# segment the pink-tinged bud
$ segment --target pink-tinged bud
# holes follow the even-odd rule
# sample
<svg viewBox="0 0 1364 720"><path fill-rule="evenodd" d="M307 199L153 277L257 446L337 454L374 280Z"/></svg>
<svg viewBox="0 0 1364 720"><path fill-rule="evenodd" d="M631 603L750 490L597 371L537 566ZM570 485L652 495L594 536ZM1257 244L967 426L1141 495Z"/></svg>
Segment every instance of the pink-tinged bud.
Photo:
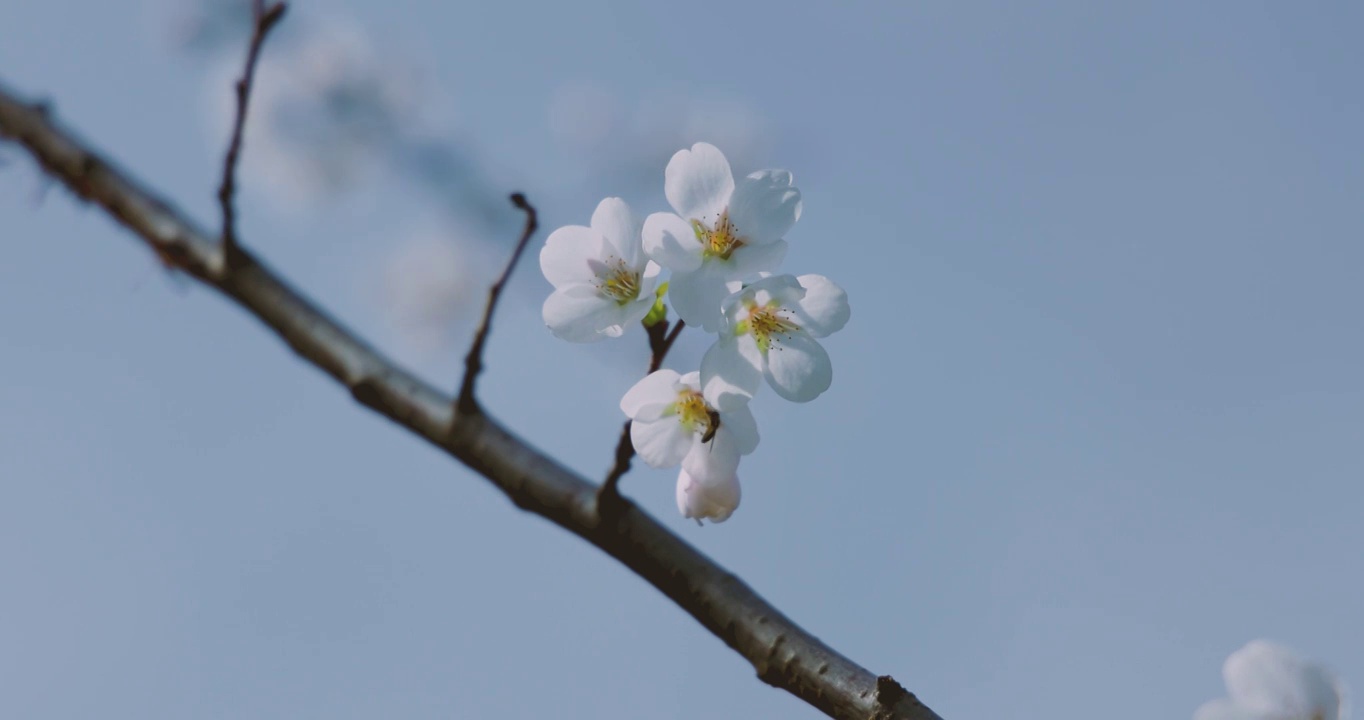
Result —
<svg viewBox="0 0 1364 720"><path fill-rule="evenodd" d="M704 518L716 523L727 520L740 503L741 491L737 475L729 474L703 480L692 476L684 468L679 474L677 489L677 499L679 510L684 517L696 519L699 525Z"/></svg>

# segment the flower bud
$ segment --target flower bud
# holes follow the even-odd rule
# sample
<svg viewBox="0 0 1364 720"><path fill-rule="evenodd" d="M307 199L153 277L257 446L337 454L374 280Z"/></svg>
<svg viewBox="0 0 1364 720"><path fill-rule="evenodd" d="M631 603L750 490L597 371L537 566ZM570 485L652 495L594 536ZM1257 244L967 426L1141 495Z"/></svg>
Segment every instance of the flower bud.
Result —
<svg viewBox="0 0 1364 720"><path fill-rule="evenodd" d="M677 499L679 510L684 517L696 519L699 525L702 519L709 519L716 524L729 518L740 502L741 491L737 475L733 474L722 475L712 478L702 479L693 476L684 469L679 472L677 488Z"/></svg>

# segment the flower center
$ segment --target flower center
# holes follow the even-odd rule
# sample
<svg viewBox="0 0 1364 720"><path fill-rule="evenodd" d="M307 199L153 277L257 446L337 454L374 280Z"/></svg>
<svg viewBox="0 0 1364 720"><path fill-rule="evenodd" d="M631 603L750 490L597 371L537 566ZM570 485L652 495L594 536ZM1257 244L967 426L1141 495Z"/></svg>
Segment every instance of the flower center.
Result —
<svg viewBox="0 0 1364 720"><path fill-rule="evenodd" d="M737 325L735 332L740 335L747 333L753 336L761 352L767 353L774 336L779 337L789 336L793 332L802 328L789 318L790 310L775 303L760 307L750 301L748 318Z"/></svg>
<svg viewBox="0 0 1364 720"><path fill-rule="evenodd" d="M703 431L703 442L710 440L719 426L719 415L707 405L702 395L694 390L687 389L679 392L675 407L679 422L691 432Z"/></svg>
<svg viewBox="0 0 1364 720"><path fill-rule="evenodd" d="M718 257L724 260L728 260L733 251L744 245L744 238L739 235L737 228L729 219L727 208L718 218L713 228L709 227L700 220L691 219L691 225L696 236L703 246L703 257Z"/></svg>
<svg viewBox="0 0 1364 720"><path fill-rule="evenodd" d="M604 265L598 275L596 286L602 294L623 305L637 298L640 291L640 273L628 267L623 259L612 257Z"/></svg>

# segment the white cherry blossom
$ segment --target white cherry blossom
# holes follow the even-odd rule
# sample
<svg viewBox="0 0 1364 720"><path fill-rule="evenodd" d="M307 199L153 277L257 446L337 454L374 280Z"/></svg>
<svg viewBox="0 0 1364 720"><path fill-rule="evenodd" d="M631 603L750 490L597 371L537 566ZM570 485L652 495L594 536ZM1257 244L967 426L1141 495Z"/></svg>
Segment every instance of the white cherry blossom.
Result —
<svg viewBox="0 0 1364 720"><path fill-rule="evenodd" d="M660 267L648 259L642 248L640 225L626 203L619 198L606 198L600 202L592 216L590 227L572 225L558 228L548 238L540 256L541 270L555 289L543 305L543 320L555 336L574 342L589 342L622 335L626 328L641 321L653 305Z"/></svg>
<svg viewBox="0 0 1364 720"><path fill-rule="evenodd" d="M1264 640L1255 640L1231 654L1224 664L1223 673L1229 697L1210 701L1199 708L1194 715L1194 720L1347 720L1344 688L1331 673L1321 666L1303 659L1287 648Z"/></svg>
<svg viewBox="0 0 1364 720"><path fill-rule="evenodd" d="M727 520L738 506L741 496L739 480L734 473L701 479L693 476L684 468L679 473L676 493L679 511L686 518L695 518L699 526L705 518L717 523Z"/></svg>
<svg viewBox="0 0 1364 720"><path fill-rule="evenodd" d="M821 275L781 275L764 277L725 298L722 305L722 327L717 341L704 356L700 371L704 399L722 412L745 403L756 393L764 377L780 397L796 402L808 402L827 390L832 380L832 369L829 357L817 340L841 329L849 319L850 311L845 291Z"/></svg>
<svg viewBox="0 0 1364 720"><path fill-rule="evenodd" d="M722 152L708 143L697 143L689 150L684 148L673 155L665 171L665 194L675 213L654 213L645 220L643 231L644 248L652 259L673 272L668 293L673 308L686 323L714 333L720 326L719 306L727 294L726 283L758 272L776 270L788 247L783 237L801 216L801 193L792 184L792 174L783 170L761 170L736 182Z"/></svg>
<svg viewBox="0 0 1364 720"><path fill-rule="evenodd" d="M758 444L759 438L755 420L748 406L740 404L721 413L705 402L700 391L698 371L682 375L670 369L661 369L643 378L624 395L620 404L622 411L631 418L631 439L637 453L650 466L660 468L681 464L692 477L707 480L732 476L736 471L740 456L752 453Z"/></svg>

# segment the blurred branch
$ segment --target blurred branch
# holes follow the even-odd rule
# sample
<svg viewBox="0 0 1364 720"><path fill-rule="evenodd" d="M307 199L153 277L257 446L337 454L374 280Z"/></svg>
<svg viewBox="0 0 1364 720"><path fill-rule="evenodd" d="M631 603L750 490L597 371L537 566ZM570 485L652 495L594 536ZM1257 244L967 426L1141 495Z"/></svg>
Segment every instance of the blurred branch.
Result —
<svg viewBox="0 0 1364 720"><path fill-rule="evenodd" d="M664 359L680 333L685 327L685 321L679 319L671 331L664 336L664 332L667 328L666 323L660 323L653 326L659 328L658 332L653 332L651 327L648 335L652 354L651 361L646 375L659 370Z"/></svg>
<svg viewBox="0 0 1364 720"><path fill-rule="evenodd" d="M599 491L599 497L603 499L613 499L619 495L618 482L630 469L635 452L630 433L632 420L626 420L620 434L614 456L614 463ZM672 331L668 333L668 324L666 320L645 327L651 351L651 358L646 376L660 369L663 361L677 337L685 326L685 322L679 318Z"/></svg>
<svg viewBox="0 0 1364 720"><path fill-rule="evenodd" d="M234 197L236 188L235 175L242 147L244 129L255 69L261 48L269 32L282 18L287 8L286 2L276 2L267 9L263 0L253 0L252 7L254 27L242 76L235 84L236 109L230 141L223 165L223 176L218 194L222 215L222 242L228 262L234 262L241 259L235 227Z"/></svg>
<svg viewBox="0 0 1364 720"><path fill-rule="evenodd" d="M538 225L536 210L521 193L514 193L510 198L513 205L524 212L526 216L525 226L518 242L502 273L490 289L483 316L465 361L465 374L457 397L458 412L467 413L478 411L478 406L474 395L476 379L483 367L482 356L484 347L496 306L504 287Z"/></svg>
<svg viewBox="0 0 1364 720"><path fill-rule="evenodd" d="M103 207L111 217L141 239L168 265L182 270L241 305L281 337L298 354L345 386L357 401L440 448L492 482L519 507L545 517L603 550L661 591L752 664L763 681L792 693L834 718L941 720L889 676L877 676L835 651L780 613L739 579L676 536L628 500L619 497L605 517L597 500L597 487L518 438L477 407L466 408L383 357L258 261L230 265L216 238L53 123L41 106L22 102L0 85L0 135L25 147L43 169L81 198Z"/></svg>

